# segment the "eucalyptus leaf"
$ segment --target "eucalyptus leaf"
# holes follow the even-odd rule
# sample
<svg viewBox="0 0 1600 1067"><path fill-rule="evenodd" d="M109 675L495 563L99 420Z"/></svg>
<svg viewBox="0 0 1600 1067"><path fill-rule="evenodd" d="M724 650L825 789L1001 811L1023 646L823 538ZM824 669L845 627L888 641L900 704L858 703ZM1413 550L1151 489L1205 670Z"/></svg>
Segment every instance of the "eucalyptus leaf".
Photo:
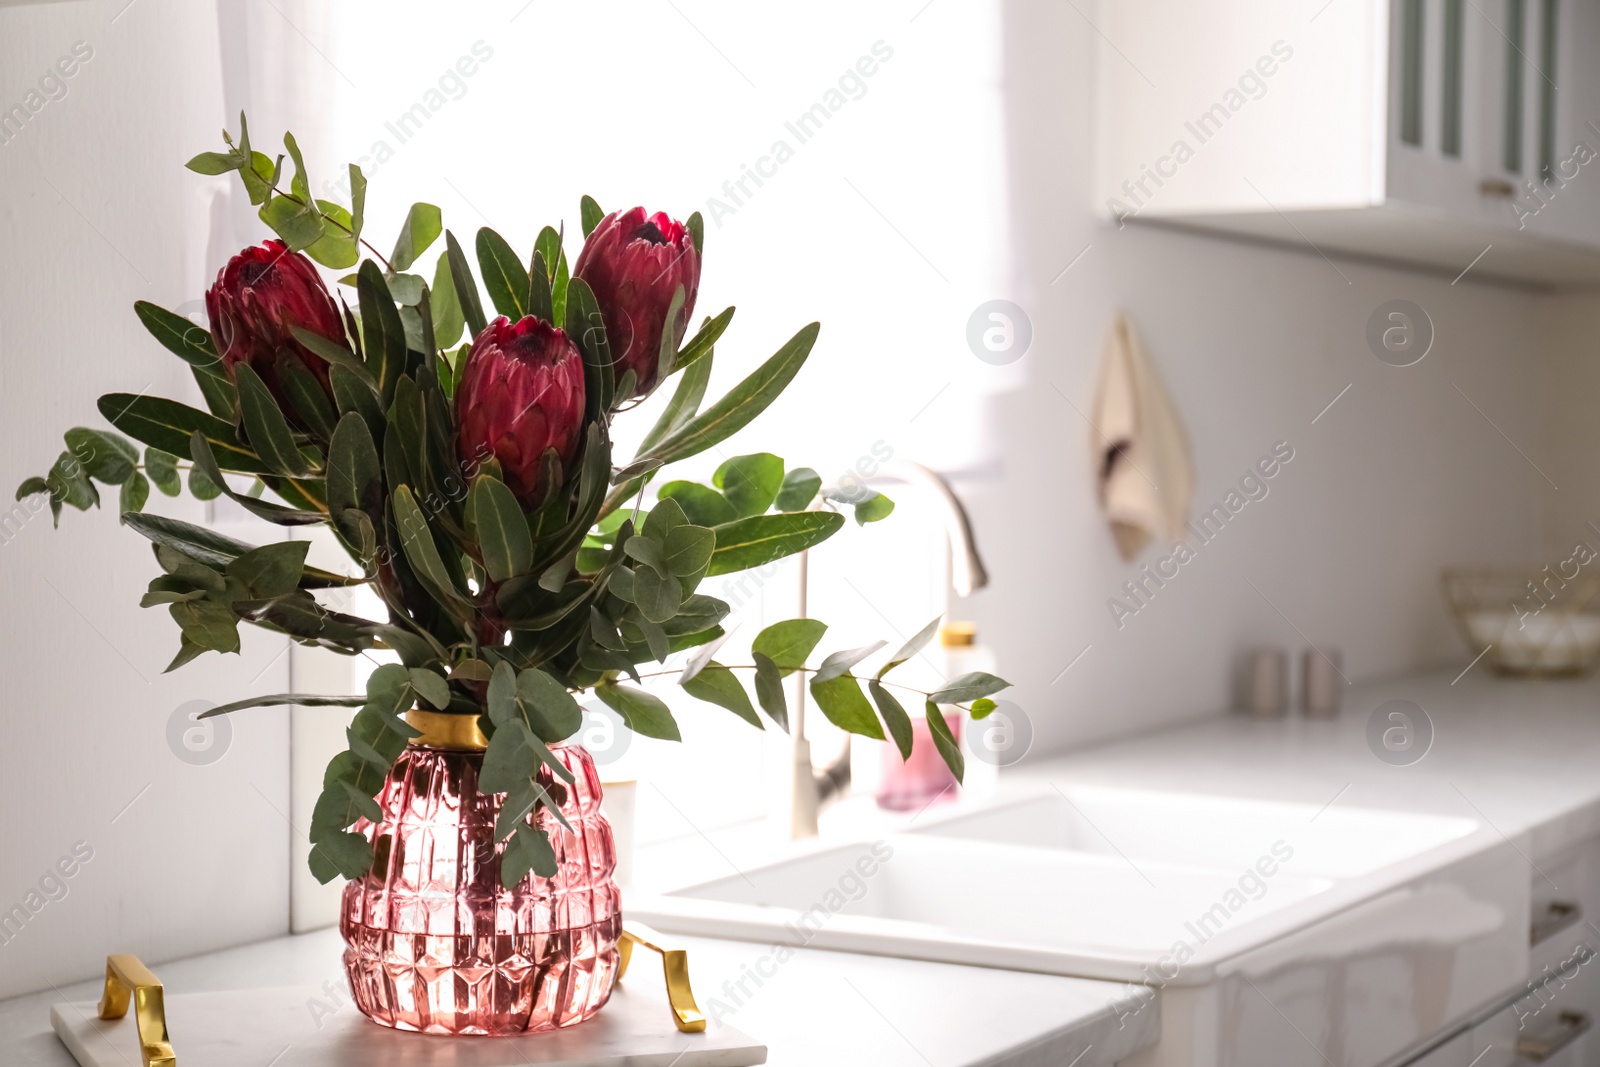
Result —
<svg viewBox="0 0 1600 1067"><path fill-rule="evenodd" d="M813 468L801 467L789 471L784 477L782 485L774 503L778 510L785 512L796 512L806 510L816 498L822 486L822 478Z"/></svg>
<svg viewBox="0 0 1600 1067"><path fill-rule="evenodd" d="M645 736L674 741L681 741L681 735L669 709L658 697L639 689L608 682L594 687L595 695L620 715L631 731Z"/></svg>
<svg viewBox="0 0 1600 1067"><path fill-rule="evenodd" d="M772 506L785 480L783 459L769 453L733 457L719 466L713 476L713 484L723 491L739 519L763 514Z"/></svg>
<svg viewBox="0 0 1600 1067"><path fill-rule="evenodd" d="M901 704L879 680L873 679L868 682L868 690L871 695L890 737L894 742L903 760L909 760L913 747L913 727L908 715Z"/></svg>
<svg viewBox="0 0 1600 1067"><path fill-rule="evenodd" d="M827 625L819 620L803 618L779 622L764 628L751 643L752 651L769 659L784 676L805 666L806 661L827 630Z"/></svg>
<svg viewBox="0 0 1600 1067"><path fill-rule="evenodd" d="M936 749L953 774L958 783L964 781L964 758L959 745L944 717L942 710L931 700L925 704L926 721Z"/></svg>
<svg viewBox="0 0 1600 1067"><path fill-rule="evenodd" d="M846 674L858 663L885 645L885 641L879 640L869 645L850 650L835 652L826 657L813 677L813 684L828 681Z"/></svg>
<svg viewBox="0 0 1600 1067"><path fill-rule="evenodd" d="M690 696L725 708L760 729L764 727L743 686L731 670L725 666L713 662L708 664L687 681L680 679L680 684Z"/></svg>
<svg viewBox="0 0 1600 1067"><path fill-rule="evenodd" d="M994 675L983 672L973 672L961 676L939 690L929 695L928 702L935 704L958 704L989 696L1009 687L1010 683Z"/></svg>
<svg viewBox="0 0 1600 1067"><path fill-rule="evenodd" d="M756 670L754 686L760 706L783 731L788 732L787 703L784 691L784 682L778 666L773 660L757 650L752 656Z"/></svg>
<svg viewBox="0 0 1600 1067"><path fill-rule="evenodd" d="M878 671L876 677L881 679L896 667L902 664L921 651L938 631L943 615L934 618L900 648Z"/></svg>
<svg viewBox="0 0 1600 1067"><path fill-rule="evenodd" d="M848 732L880 740L884 739L883 731L857 680L846 675L820 681L814 679L810 685L810 692L816 703L831 723Z"/></svg>
<svg viewBox="0 0 1600 1067"><path fill-rule="evenodd" d="M389 260L390 267L396 272L407 270L438 237L442 231L441 210L434 205L418 202L410 208L393 252Z"/></svg>

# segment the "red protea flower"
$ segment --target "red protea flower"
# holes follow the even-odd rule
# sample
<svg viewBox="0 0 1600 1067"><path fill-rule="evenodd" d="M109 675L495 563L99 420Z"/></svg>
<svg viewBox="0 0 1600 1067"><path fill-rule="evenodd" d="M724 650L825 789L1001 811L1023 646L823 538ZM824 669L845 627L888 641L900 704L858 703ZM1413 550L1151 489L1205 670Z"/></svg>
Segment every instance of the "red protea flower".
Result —
<svg viewBox="0 0 1600 1067"><path fill-rule="evenodd" d="M281 388L282 364L287 352L299 357L327 390L328 368L326 361L296 340L291 331L297 327L320 335L343 346L346 342L340 313L312 262L302 254L290 252L281 241L270 240L258 247L246 248L228 262L205 297L211 329L225 368L231 379L239 362L249 363L291 417L294 411Z"/></svg>
<svg viewBox="0 0 1600 1067"><path fill-rule="evenodd" d="M563 330L530 315L513 325L505 316L496 318L476 337L466 358L455 397L458 457L465 467L474 467L491 455L500 463L505 482L527 508L541 504L546 492L544 454L554 448L564 472L571 469L582 439L585 411L584 367L579 351Z"/></svg>
<svg viewBox="0 0 1600 1067"><path fill-rule="evenodd" d="M631 210L606 216L589 236L572 271L592 288L600 308L614 365L614 375L619 381L627 368L636 374L635 395L644 395L657 384L660 345L667 313L677 287L685 287L685 304L672 340L680 344L696 300L701 264L687 227L661 212L647 218L641 206Z"/></svg>

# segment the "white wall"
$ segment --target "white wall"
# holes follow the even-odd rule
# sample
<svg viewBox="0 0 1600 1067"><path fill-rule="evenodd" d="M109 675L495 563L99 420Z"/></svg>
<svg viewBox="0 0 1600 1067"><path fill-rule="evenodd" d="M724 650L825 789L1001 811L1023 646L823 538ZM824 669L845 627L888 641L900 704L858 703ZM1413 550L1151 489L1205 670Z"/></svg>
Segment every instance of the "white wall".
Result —
<svg viewBox="0 0 1600 1067"><path fill-rule="evenodd" d="M1338 260L1332 265L1310 247L1282 250L1132 226L1116 230L1090 202L1095 64L1122 61L1071 6L1014 0L1004 3L1012 237L1016 273L1009 296L1029 310L1036 331L1024 388L998 401L1005 434L1003 480L979 490L980 536L996 577L978 611L1045 749L1057 749L1227 709L1231 663L1242 647L1263 642L1303 648L1305 638L1344 649L1347 675L1358 680L1466 658L1441 605L1436 576L1446 564L1519 561L1539 555L1545 482L1507 439L1537 460L1545 447L1540 328L1555 301L1517 290ZM1199 468L1198 502L1209 507L1277 440L1291 443L1296 457L1219 537L1119 630L1106 603L1138 569L1121 563L1092 501L1088 427L1068 403L1090 412L1106 325L1118 308L1132 316L1187 418ZM1397 370L1376 360L1363 338L1369 313L1393 297L1413 300L1428 310L1438 331L1433 351L1415 367ZM1051 681L1087 645L1091 649L1060 681ZM1051 282L1086 245L1093 246L1070 272ZM1313 426L1312 421L1348 384L1352 388ZM1166 552L1152 548L1137 563L1150 563Z"/></svg>
<svg viewBox="0 0 1600 1067"><path fill-rule="evenodd" d="M0 597L6 608L0 659L8 685L2 712L8 754L0 801L0 925L0 996L88 976L113 952L134 952L153 962L283 933L288 925L288 722L281 710L247 713L211 734L212 763L197 764L182 742L168 743L174 711L194 701L220 703L245 693L281 691L289 686L287 642L252 629L238 658L209 654L170 676L160 673L177 649L178 631L162 610L137 607L146 582L158 572L146 541L117 526L114 509L84 514L69 510L53 532L47 511L10 510L0 546ZM45 471L61 449L60 432L75 424L103 425L93 403L102 391L142 391L200 401L184 366L147 336L130 309L137 298L176 308L199 297L238 240L216 186L182 169L185 159L215 144L228 111L253 99L248 75L273 76L273 64L241 62L225 96L220 72L218 23L211 6L175 0L0 6L0 109L21 103L51 65L81 40L93 55L0 151L0 245L7 257L0 283L0 420L6 496L24 476ZM150 507L197 522L209 519L205 505L155 496ZM51 869L75 848L91 858L62 881ZM257 523L230 531L259 540L278 531ZM266 47L274 31L230 35Z"/></svg>

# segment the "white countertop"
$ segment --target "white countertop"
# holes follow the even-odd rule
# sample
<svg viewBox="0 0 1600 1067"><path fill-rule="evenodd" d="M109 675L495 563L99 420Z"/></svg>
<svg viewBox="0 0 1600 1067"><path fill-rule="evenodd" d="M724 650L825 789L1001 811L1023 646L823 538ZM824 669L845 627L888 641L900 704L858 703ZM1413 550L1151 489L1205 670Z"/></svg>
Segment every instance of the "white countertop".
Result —
<svg viewBox="0 0 1600 1067"><path fill-rule="evenodd" d="M1050 1064L1101 1067L1153 1042L1159 1030L1159 1010L1132 1011L1138 1003L1114 983L804 949L780 964L768 959L770 948L759 944L664 936L665 942L688 950L697 1001L703 1010L766 1043L774 1067L812 1067L824 1063L845 1067L1043 1067ZM283 938L178 961L152 964L169 994L302 985L344 990L339 960L343 945L335 929ZM0 1002L0 1060L8 1067L74 1067L74 1059L52 1032L48 1012L54 1002L98 1000L100 978ZM661 973L647 953L637 957L626 981L629 987L661 988ZM747 975L758 968L772 973L758 988ZM183 1034L173 1033L174 1046L183 1065ZM341 994L338 1010L355 1011ZM136 1049L128 1049L130 1064L138 1064ZM663 1027L670 1027L663 993ZM1127 1014L1127 1026L1119 1026L1118 1012Z"/></svg>
<svg viewBox="0 0 1600 1067"><path fill-rule="evenodd" d="M1498 679L1479 667L1452 684L1453 671L1353 687L1337 720L1217 718L1143 735L1058 759L1026 761L1010 772L1005 785L1097 784L1468 816L1489 825L1535 859L1600 831L1600 680L1531 682ZM1131 1012L1125 986L1114 983L805 949L781 964L757 988L749 972L774 969L769 947L757 943L672 937L689 950L697 996L704 1010L767 1042L777 1067L817 1064L929 1067L988 1064L1108 1064L1155 1039L1158 1011ZM325 930L156 966L171 993L341 981L338 934ZM72 1059L49 1030L48 1004L97 997L97 979L0 1003L0 1044L17 1067L71 1067ZM1383 763L1368 746L1367 727L1372 710L1390 699L1412 700L1431 718L1435 738L1425 758L1405 767ZM633 981L660 982L659 974L644 967ZM1118 1008L1127 1013L1127 1026L1118 1027Z"/></svg>

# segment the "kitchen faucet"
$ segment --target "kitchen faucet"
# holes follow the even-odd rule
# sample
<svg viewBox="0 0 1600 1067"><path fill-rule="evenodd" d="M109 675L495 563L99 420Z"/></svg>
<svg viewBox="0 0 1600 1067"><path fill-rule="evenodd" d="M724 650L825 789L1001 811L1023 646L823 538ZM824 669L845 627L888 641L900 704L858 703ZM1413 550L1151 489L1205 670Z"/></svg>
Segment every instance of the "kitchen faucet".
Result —
<svg viewBox="0 0 1600 1067"><path fill-rule="evenodd" d="M891 483L918 486L930 491L944 505L945 547L944 615L948 617L953 600L988 586L988 572L977 550L968 512L945 477L927 467L911 461L890 461L859 486ZM850 742L848 736L842 752L821 769L813 768L809 741L805 734L807 694L804 678L797 681L797 693L791 723L789 810L790 820L789 836L793 839L817 836L819 811L846 793L851 783ZM809 552L799 554L799 616L806 617L809 579Z"/></svg>

